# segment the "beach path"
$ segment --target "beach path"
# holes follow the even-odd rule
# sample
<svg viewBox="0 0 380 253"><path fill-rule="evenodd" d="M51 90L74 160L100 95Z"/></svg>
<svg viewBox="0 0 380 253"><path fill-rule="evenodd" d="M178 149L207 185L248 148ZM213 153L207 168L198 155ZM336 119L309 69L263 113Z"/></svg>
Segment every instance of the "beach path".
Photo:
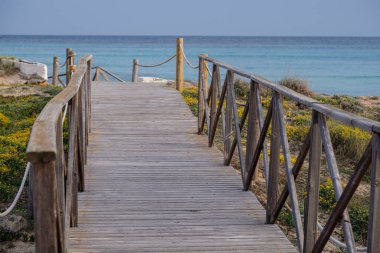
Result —
<svg viewBox="0 0 380 253"><path fill-rule="evenodd" d="M79 194L79 227L70 228L69 237L69 252L261 252L298 252L276 224L265 224L265 210L251 191L242 191L241 175L230 166L223 166L223 156L216 147L209 148L207 136L197 134L197 119L194 117L178 92L164 84L93 82L92 111L92 123L88 149L88 161L86 167L86 191Z"/></svg>

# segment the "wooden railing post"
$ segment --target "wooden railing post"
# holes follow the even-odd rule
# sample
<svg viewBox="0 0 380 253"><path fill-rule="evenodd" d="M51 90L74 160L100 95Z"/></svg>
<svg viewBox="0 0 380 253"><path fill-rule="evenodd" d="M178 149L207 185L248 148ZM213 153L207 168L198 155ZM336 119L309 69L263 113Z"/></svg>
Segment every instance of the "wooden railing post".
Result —
<svg viewBox="0 0 380 253"><path fill-rule="evenodd" d="M374 133L372 144L372 153L371 176L371 184L370 207L370 216L368 232L368 251L366 252L372 253L379 252L380 248L380 242L379 238L380 234L380 134Z"/></svg>
<svg viewBox="0 0 380 253"><path fill-rule="evenodd" d="M232 75L234 74L230 71L228 71L226 77L227 81L225 83L226 87L227 85L226 97L226 101L225 122L225 136L226 134L224 141L224 159L225 157L224 164L228 166L229 162L228 159L231 147L231 141L230 137L232 133L232 110L233 98L231 92L231 91L228 87L233 79Z"/></svg>
<svg viewBox="0 0 380 253"><path fill-rule="evenodd" d="M133 67L132 78L132 82L138 82L138 59L134 59L133 62Z"/></svg>
<svg viewBox="0 0 380 253"><path fill-rule="evenodd" d="M55 161L55 170L57 182L57 219L59 232L58 237L59 242L60 252L65 252L67 242L65 239L65 232L67 232L65 226L65 176L66 164L64 147L63 140L63 134L62 123L65 119L62 119L62 113L57 120L56 129L56 139L57 153Z"/></svg>
<svg viewBox="0 0 380 253"><path fill-rule="evenodd" d="M322 144L322 140L320 131L319 126L319 116L317 111L313 110L312 117L311 138L311 142L309 158L309 169L308 173L307 194L305 205L304 230L304 250L303 252L307 253L311 252L317 239L317 226L318 212L319 198L320 172L321 166Z"/></svg>
<svg viewBox="0 0 380 253"><path fill-rule="evenodd" d="M257 145L260 133L259 123L258 106L258 99L257 95L258 91L258 85L251 80L250 86L250 90L247 103L249 103L248 120L247 136L246 151L246 158L245 160L247 169L250 165L251 160L252 161L256 145ZM256 168L253 178L254 182L258 174L258 170Z"/></svg>
<svg viewBox="0 0 380 253"><path fill-rule="evenodd" d="M59 84L58 73L59 75L59 65L58 58L59 57L55 56L53 58L53 71L52 76L53 74L52 83L55 87L56 86Z"/></svg>
<svg viewBox="0 0 380 253"><path fill-rule="evenodd" d="M75 55L74 51L70 48L67 48L66 51L66 84L67 86L71 78L73 71L73 67L75 63Z"/></svg>
<svg viewBox="0 0 380 253"><path fill-rule="evenodd" d="M199 66L198 87L198 134L200 134L202 133L203 125L202 127L203 121L203 117L205 113L204 99L202 90L203 88L203 75L202 77L203 61L205 61L201 58L199 58Z"/></svg>
<svg viewBox="0 0 380 253"><path fill-rule="evenodd" d="M279 127L278 112L275 108L272 115L272 127L270 139L270 153L268 186L267 197L266 220L267 223L270 223L278 198L279 177L280 159L281 136ZM279 99L279 95L276 91L273 94L273 102L270 106L274 106Z"/></svg>
<svg viewBox="0 0 380 253"><path fill-rule="evenodd" d="M71 76L72 87L66 89L52 100L43 110L33 126L28 145L27 152L28 160L31 164L30 184L32 189L35 236L35 252L41 253L63 253L67 251L68 234L69 226L78 226L78 206L77 199L78 185L84 190L84 173L83 166L86 160L87 134L90 106L88 106L91 83L91 55L80 61L79 73ZM69 128L68 135L69 142L67 156L64 149L62 128L64 120L62 110L67 103L68 119ZM74 62L73 52L69 50L68 67ZM66 71L75 73L75 69L69 67ZM78 182L78 174L80 177Z"/></svg>
<svg viewBox="0 0 380 253"><path fill-rule="evenodd" d="M208 94L209 83L208 80L209 73L208 72L208 63L207 61L203 61L202 72L203 70L203 84L204 82L205 93ZM203 57L208 57L208 54L202 54Z"/></svg>
<svg viewBox="0 0 380 253"><path fill-rule="evenodd" d="M184 72L183 74L184 69L183 62L184 58L183 53L183 38L177 38L177 42L176 59L176 89L181 92L182 92L184 84Z"/></svg>
<svg viewBox="0 0 380 253"><path fill-rule="evenodd" d="M44 154L38 154L41 158L32 162L33 166L33 192L34 210L35 252L44 253L59 252L59 235L57 201L57 184L55 166L55 160L45 160Z"/></svg>
<svg viewBox="0 0 380 253"><path fill-rule="evenodd" d="M92 60L89 60L87 63L87 86L87 95L86 99L87 105L87 111L86 116L87 114L86 123L86 129L87 133L86 140L86 145L88 145L89 134L91 131L91 105L92 87L91 73L92 71ZM87 158L87 152L86 154L86 160Z"/></svg>
<svg viewBox="0 0 380 253"><path fill-rule="evenodd" d="M208 130L209 134L209 147L213 146L212 145L213 137L211 130L216 120L217 108L218 93L218 89L220 84L219 77L219 68L217 65L213 65L213 76L211 84L211 94L210 113L210 129Z"/></svg>

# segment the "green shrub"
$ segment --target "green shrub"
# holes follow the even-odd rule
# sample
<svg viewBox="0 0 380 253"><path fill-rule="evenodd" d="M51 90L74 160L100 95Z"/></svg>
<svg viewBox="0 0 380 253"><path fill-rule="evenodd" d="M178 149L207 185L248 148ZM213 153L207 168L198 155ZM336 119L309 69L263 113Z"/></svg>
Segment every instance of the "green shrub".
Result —
<svg viewBox="0 0 380 253"><path fill-rule="evenodd" d="M279 81L279 84L284 86L292 90L307 96L312 96L313 94L313 93L310 89L307 81L296 77L285 77L285 78Z"/></svg>
<svg viewBox="0 0 380 253"><path fill-rule="evenodd" d="M250 84L247 82L240 79L237 79L234 84L236 96L239 99L246 99L248 96L250 89Z"/></svg>
<svg viewBox="0 0 380 253"><path fill-rule="evenodd" d="M37 116L49 100L61 90L56 88L47 88L43 87L42 90L46 90L47 96L41 96L35 95L20 97L6 97L0 96L0 201L7 202L13 199L21 182L26 164L26 156L25 154L31 128Z"/></svg>
<svg viewBox="0 0 380 253"><path fill-rule="evenodd" d="M368 227L369 217L369 212L368 205L366 205L362 203L356 203L355 205L351 205L349 209L350 219L356 241L364 245L366 244L367 240Z"/></svg>
<svg viewBox="0 0 380 253"><path fill-rule="evenodd" d="M371 134L365 131L355 128L330 121L329 124L331 139L334 149L336 154L347 159L353 159L358 160L362 155L371 137Z"/></svg>
<svg viewBox="0 0 380 253"><path fill-rule="evenodd" d="M188 105L194 116L196 116L198 112L198 89L195 87L191 87L193 88L186 88L182 91L182 95L186 104Z"/></svg>
<svg viewBox="0 0 380 253"><path fill-rule="evenodd" d="M292 213L290 211L286 210L285 210L281 212L278 218L278 220L279 222L288 226L293 227L295 224Z"/></svg>
<svg viewBox="0 0 380 253"><path fill-rule="evenodd" d="M322 183L320 186L319 200L319 204L321 208L327 211L332 211L336 204L336 202L334 190L333 184L331 179L329 178L327 178L326 182Z"/></svg>
<svg viewBox="0 0 380 253"><path fill-rule="evenodd" d="M358 113L360 113L364 111L363 107L358 100L351 96L343 95L335 95L331 97L329 96L318 95L320 96L315 96L315 100L316 99L324 103L332 105L349 112Z"/></svg>

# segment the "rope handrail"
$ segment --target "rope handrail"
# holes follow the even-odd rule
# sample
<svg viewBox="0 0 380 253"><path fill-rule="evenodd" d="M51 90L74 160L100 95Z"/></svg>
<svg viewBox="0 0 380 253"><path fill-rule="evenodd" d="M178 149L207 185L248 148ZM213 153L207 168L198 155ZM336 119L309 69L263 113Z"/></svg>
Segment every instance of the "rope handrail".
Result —
<svg viewBox="0 0 380 253"><path fill-rule="evenodd" d="M147 68L152 67L157 67L165 64L169 62L177 56L175 53L174 55L169 58L166 60L162 62L157 64L149 65L137 64L137 66L144 67L149 67Z"/></svg>
<svg viewBox="0 0 380 253"><path fill-rule="evenodd" d="M18 202L25 184L28 173L29 175L30 166L30 162L28 162L26 167L22 181L15 198L11 204L4 212L0 213L0 217L4 217L8 215L14 208Z"/></svg>
<svg viewBox="0 0 380 253"><path fill-rule="evenodd" d="M0 213L0 217L4 217L8 215L8 214L12 212L18 202L25 184L28 173L29 175L30 167L30 162L28 162L25 169L23 178L17 193L13 201L9 207L4 211ZM66 117L68 106L67 102L64 109L64 112L62 118L62 125L63 127L65 117Z"/></svg>
<svg viewBox="0 0 380 253"><path fill-rule="evenodd" d="M117 80L123 82L127 82L121 78L113 73L112 73L104 68L99 66L94 67L97 68L101 70Z"/></svg>
<svg viewBox="0 0 380 253"><path fill-rule="evenodd" d="M67 62L68 59L72 57L72 55L71 57L70 55L66 57L64 63L58 66L61 68L65 66L66 66Z"/></svg>
<svg viewBox="0 0 380 253"><path fill-rule="evenodd" d="M185 60L185 61L189 67L193 69L197 69L199 68L199 64L196 66L191 64L186 55L182 46L181 44L180 47L180 48L183 54L183 56Z"/></svg>

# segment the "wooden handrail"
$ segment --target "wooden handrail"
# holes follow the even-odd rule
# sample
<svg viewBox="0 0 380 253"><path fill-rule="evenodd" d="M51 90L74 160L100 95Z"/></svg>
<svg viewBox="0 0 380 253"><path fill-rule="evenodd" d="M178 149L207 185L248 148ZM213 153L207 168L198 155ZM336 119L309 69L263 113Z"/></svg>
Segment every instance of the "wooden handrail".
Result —
<svg viewBox="0 0 380 253"><path fill-rule="evenodd" d="M78 212L77 195L79 191L85 191L84 178L84 166L86 162L87 154L88 135L90 130L91 110L91 69L92 56L88 55L80 59L78 69L72 68L73 61L69 61L70 77L68 85L46 105L34 123L27 148L27 158L32 166L30 177L31 193L33 201L33 207L35 238L35 251L39 253L57 252L62 253L67 251L68 231L70 226L78 226ZM63 143L63 125L62 110L68 104L68 150L66 155Z"/></svg>
<svg viewBox="0 0 380 253"><path fill-rule="evenodd" d="M201 54L199 60L198 108L198 134L206 132L209 138L209 146L213 145L220 117L222 121L221 128L222 138L224 142L224 154L225 164L229 165L237 147L239 162L244 190L249 190L257 170L259 159L263 159L267 198L266 213L266 223L275 223L289 196L297 239L297 246L300 252L321 252L332 235L337 223L341 223L347 252L357 252L354 237L347 206L367 170L371 167L371 187L370 214L367 252L376 253L380 247L380 240L376 239L380 236L380 170L380 123L336 108L296 92L290 89ZM344 190L341 183L339 172L326 120L328 118L373 133L373 137L361 159L356 165L354 172ZM300 150L295 164L291 163L289 143L287 135L285 117L283 106L283 97L310 108L312 112L312 121L309 132ZM337 204L319 236L317 232L318 222L319 188L322 152L326 153L327 165L333 184ZM250 91L241 117L238 116L236 107L237 103L234 90L234 75L250 79ZM309 168L307 182L307 196L304 207L304 219L302 219L296 187L296 180L309 152ZM264 120L263 112L260 95L260 86L273 91L272 99ZM286 183L279 196L280 156L284 158L284 170L286 177ZM207 62L213 64L212 81L207 93L208 77L203 73ZM247 131L246 147L244 152L242 146L242 130ZM220 68L226 69L226 76L223 83L220 78ZM267 154L267 139L269 139L270 155ZM271 125L270 138L267 133Z"/></svg>
<svg viewBox="0 0 380 253"><path fill-rule="evenodd" d="M353 126L359 128L363 130L375 132L380 133L380 123L376 121L363 117L353 114L347 112L311 98L296 92L284 86L275 83L253 74L244 71L220 61L212 58L201 55L198 57L202 60L209 62L234 73L239 76L247 78L265 87L277 92L283 96L295 101L296 102L307 106L323 114L341 122L345 124Z"/></svg>
<svg viewBox="0 0 380 253"><path fill-rule="evenodd" d="M61 91L58 95L51 99L41 112L35 122L32 129L27 149L27 157L30 162L42 160L47 162L55 158L57 150L56 147L56 129L55 125L60 115L63 108L77 93L81 85L81 83L87 70L87 62L91 61L92 57L93 56L89 55L81 58L78 69L73 75L67 87Z"/></svg>

